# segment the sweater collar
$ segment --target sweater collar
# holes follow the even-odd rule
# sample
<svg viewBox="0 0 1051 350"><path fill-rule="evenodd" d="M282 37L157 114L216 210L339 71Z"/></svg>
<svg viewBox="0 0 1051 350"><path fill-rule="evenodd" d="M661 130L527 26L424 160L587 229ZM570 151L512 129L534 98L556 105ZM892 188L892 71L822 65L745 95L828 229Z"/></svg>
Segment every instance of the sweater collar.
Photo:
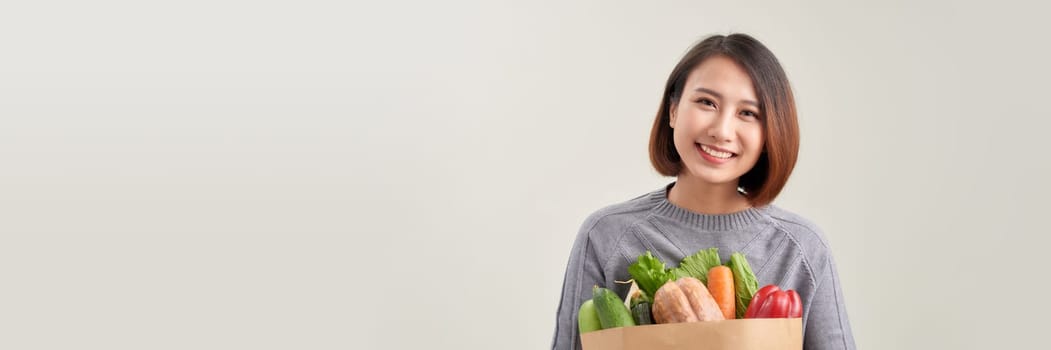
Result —
<svg viewBox="0 0 1051 350"><path fill-rule="evenodd" d="M675 182L673 182L660 189L651 193L651 199L657 203L653 210L657 214L686 224L700 229L714 231L724 231L740 229L751 225L762 220L762 210L753 207L737 212L726 214L706 214L693 212L678 206L672 203L668 200L668 192Z"/></svg>

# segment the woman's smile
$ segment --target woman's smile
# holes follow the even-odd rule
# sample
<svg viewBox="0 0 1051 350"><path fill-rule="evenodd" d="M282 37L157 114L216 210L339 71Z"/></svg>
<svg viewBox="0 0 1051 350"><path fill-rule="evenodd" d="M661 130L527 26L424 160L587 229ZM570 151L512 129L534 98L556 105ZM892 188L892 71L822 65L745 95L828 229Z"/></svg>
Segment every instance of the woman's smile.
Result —
<svg viewBox="0 0 1051 350"><path fill-rule="evenodd" d="M722 164L737 156L736 154L716 147L698 143L694 144L703 159L716 165Z"/></svg>

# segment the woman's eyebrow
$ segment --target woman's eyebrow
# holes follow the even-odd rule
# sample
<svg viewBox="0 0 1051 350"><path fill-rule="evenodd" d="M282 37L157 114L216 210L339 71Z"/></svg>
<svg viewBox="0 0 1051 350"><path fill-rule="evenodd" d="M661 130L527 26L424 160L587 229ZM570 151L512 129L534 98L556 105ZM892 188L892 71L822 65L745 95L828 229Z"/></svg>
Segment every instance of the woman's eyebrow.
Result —
<svg viewBox="0 0 1051 350"><path fill-rule="evenodd" d="M723 99L723 95L713 90L702 87L698 87L693 91L700 92L704 92L712 95L716 97L716 98ZM743 100L742 102L746 104L752 105L758 108L759 106L757 102L749 100Z"/></svg>

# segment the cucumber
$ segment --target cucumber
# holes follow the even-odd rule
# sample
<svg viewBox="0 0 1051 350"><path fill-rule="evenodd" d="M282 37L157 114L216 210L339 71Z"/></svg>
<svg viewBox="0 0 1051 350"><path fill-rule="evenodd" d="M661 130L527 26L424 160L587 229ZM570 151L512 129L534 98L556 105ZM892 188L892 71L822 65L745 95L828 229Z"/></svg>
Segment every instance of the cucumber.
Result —
<svg viewBox="0 0 1051 350"><path fill-rule="evenodd" d="M602 329L599 317L596 309L593 300L589 299L583 303L579 309L578 314L578 322L579 330L581 334L588 332L600 330Z"/></svg>
<svg viewBox="0 0 1051 350"><path fill-rule="evenodd" d="M651 313L651 304L647 302L641 301L631 308L633 319L637 325L641 325L654 324Z"/></svg>
<svg viewBox="0 0 1051 350"><path fill-rule="evenodd" d="M619 296L611 290L595 286L593 289L593 300L600 322L602 329L630 326L634 326L635 324L630 311Z"/></svg>

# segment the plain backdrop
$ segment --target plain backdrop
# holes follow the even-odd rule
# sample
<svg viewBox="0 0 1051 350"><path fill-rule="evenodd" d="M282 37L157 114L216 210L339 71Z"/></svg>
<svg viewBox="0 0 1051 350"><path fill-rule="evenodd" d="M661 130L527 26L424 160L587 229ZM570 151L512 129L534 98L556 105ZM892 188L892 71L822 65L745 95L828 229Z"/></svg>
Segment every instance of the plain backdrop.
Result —
<svg viewBox="0 0 1051 350"><path fill-rule="evenodd" d="M647 163L647 137L667 75L688 47L709 34L749 33L777 54L795 88L802 132L800 159L788 186L775 203L818 223L832 245L858 346L867 349L935 349L1039 348L1046 344L1048 220L1048 101L1051 54L1047 6L1011 1L870 1L408 1L347 3L343 1L9 2L0 5L0 349L549 349L565 266L576 231L589 213L667 185Z"/></svg>

